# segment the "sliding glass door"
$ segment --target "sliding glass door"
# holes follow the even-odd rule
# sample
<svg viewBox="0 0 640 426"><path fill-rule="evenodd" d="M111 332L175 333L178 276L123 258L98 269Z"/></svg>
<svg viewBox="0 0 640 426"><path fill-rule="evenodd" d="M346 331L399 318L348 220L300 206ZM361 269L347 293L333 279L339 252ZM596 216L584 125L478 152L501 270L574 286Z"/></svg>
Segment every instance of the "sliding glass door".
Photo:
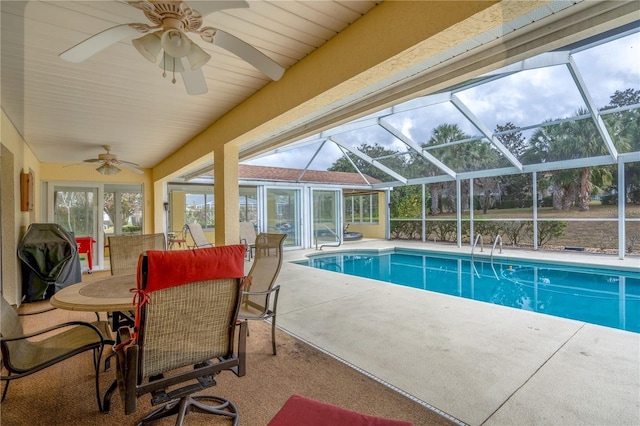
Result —
<svg viewBox="0 0 640 426"><path fill-rule="evenodd" d="M297 247L301 245L301 231L300 208L300 189L270 188L266 188L266 204L265 208L266 218L266 232L275 233L284 233L288 236L284 243L284 247Z"/></svg>
<svg viewBox="0 0 640 426"><path fill-rule="evenodd" d="M337 190L312 190L312 212L313 218L312 233L312 243L313 247L318 247L322 245L336 245L340 243L341 237L340 210L341 191Z"/></svg>
<svg viewBox="0 0 640 426"><path fill-rule="evenodd" d="M69 185L58 183L48 183L47 188L47 198L46 221L59 224L79 238L90 237L95 241L92 248L94 268L104 269L108 255L108 235L139 234L143 233L142 186L138 184L129 185L125 184L105 184Z"/></svg>

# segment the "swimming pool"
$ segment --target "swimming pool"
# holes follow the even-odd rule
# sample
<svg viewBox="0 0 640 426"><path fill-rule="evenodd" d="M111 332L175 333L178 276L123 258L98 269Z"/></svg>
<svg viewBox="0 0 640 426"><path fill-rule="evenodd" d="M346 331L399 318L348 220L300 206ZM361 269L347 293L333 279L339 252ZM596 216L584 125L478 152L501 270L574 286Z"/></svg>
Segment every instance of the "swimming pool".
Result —
<svg viewBox="0 0 640 426"><path fill-rule="evenodd" d="M308 260L295 263L322 269L485 302L636 332L640 332L640 272L531 262L518 260L492 259L475 256L473 260L467 255L453 255L397 248L391 251L363 251L316 255L311 255Z"/></svg>

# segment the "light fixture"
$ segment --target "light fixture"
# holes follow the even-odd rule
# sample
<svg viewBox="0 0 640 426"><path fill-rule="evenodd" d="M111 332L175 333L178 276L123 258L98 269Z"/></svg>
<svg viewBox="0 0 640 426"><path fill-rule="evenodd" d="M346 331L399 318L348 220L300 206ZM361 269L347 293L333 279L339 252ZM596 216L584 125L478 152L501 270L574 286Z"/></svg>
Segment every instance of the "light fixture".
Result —
<svg viewBox="0 0 640 426"><path fill-rule="evenodd" d="M151 33L137 39L132 40L133 45L140 53L143 56L151 62L155 63L162 47L159 33L162 31L156 31L158 32Z"/></svg>
<svg viewBox="0 0 640 426"><path fill-rule="evenodd" d="M96 170L100 173L104 175L113 175L117 174L122 170L116 166L112 165L113 164L104 163L104 164L97 168Z"/></svg>
<svg viewBox="0 0 640 426"><path fill-rule="evenodd" d="M188 61L192 71L194 71L200 68L210 60L211 56L205 52L202 48L195 43L191 43L191 47L189 52L187 56Z"/></svg>
<svg viewBox="0 0 640 426"><path fill-rule="evenodd" d="M162 34L161 41L161 45L167 54L175 58L180 58L188 55L191 49L191 41L183 32L177 29L168 29Z"/></svg>

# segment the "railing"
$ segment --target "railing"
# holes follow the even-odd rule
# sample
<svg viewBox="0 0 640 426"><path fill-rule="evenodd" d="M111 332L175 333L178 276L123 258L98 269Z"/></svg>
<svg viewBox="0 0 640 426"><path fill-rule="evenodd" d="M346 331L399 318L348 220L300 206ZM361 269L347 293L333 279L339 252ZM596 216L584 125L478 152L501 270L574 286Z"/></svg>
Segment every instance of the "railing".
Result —
<svg viewBox="0 0 640 426"><path fill-rule="evenodd" d="M475 249L477 245L478 241L480 241L481 249L480 248L481 253L483 250L483 239L482 234L478 234L473 245L471 253L472 257Z"/></svg>
<svg viewBox="0 0 640 426"><path fill-rule="evenodd" d="M471 254L471 266L477 277L480 277L479 273L475 267L474 260L474 252L477 245L478 241L480 241L481 248L480 250L482 253L483 249L483 239L482 234L478 234L472 247Z"/></svg>
<svg viewBox="0 0 640 426"><path fill-rule="evenodd" d="M338 234L332 229L326 225L323 225L330 233L334 235L336 239L335 243L322 244L318 247L318 234L316 230L315 237L315 242L316 250L321 250L323 246L332 247L339 247L341 244L342 240Z"/></svg>
<svg viewBox="0 0 640 426"><path fill-rule="evenodd" d="M501 235L498 234L495 239L493 245L490 256L490 263L493 270L495 276L498 280L500 279L495 269L493 262L493 258L495 247L499 240L500 244L500 254L502 254L502 250L503 244L502 240Z"/></svg>
<svg viewBox="0 0 640 426"><path fill-rule="evenodd" d="M495 239L491 252L491 258L493 258L494 251L497 243L500 242L500 254L502 254L503 243L502 240L501 235L498 234Z"/></svg>

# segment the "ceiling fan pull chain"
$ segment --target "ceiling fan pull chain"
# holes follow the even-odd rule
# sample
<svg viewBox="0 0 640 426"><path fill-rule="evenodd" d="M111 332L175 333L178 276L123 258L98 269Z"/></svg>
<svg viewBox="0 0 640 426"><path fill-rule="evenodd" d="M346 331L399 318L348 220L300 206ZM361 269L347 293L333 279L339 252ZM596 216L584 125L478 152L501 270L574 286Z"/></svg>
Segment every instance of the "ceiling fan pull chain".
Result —
<svg viewBox="0 0 640 426"><path fill-rule="evenodd" d="M173 57L173 74L172 83L174 84L176 83L175 72L175 63L176 59L177 58Z"/></svg>
<svg viewBox="0 0 640 426"><path fill-rule="evenodd" d="M166 78L166 52L163 52L163 65L162 70L163 68L163 72L162 74L163 78Z"/></svg>

